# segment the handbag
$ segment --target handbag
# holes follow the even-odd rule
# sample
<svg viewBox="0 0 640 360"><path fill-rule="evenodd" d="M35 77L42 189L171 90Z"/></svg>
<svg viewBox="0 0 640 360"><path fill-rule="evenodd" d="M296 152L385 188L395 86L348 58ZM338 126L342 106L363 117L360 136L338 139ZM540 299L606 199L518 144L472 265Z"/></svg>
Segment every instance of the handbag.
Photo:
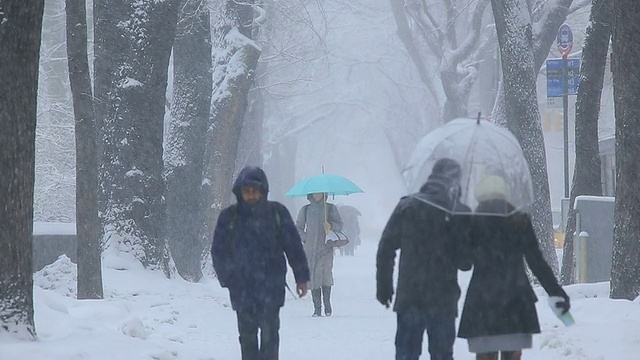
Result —
<svg viewBox="0 0 640 360"><path fill-rule="evenodd" d="M325 244L331 247L342 247L348 244L350 240L349 239L342 231L336 230L331 230L325 237Z"/></svg>

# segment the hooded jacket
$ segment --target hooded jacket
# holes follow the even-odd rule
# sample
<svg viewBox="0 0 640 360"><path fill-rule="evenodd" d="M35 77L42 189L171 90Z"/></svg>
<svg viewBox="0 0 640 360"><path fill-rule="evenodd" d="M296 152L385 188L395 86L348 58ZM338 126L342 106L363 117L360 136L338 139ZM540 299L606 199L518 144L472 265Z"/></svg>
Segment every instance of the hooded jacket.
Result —
<svg viewBox="0 0 640 360"><path fill-rule="evenodd" d="M467 225L458 222L468 220L468 216L452 216L445 210L455 206L461 211L470 209L456 201L459 191L460 167L454 160L437 162L430 177L417 194L402 198L390 217L382 234L377 253L377 287L379 292L391 292L393 288L393 273L396 251L400 250L398 278L394 311L399 312L413 310L425 312L456 315L460 290L457 280L457 269L466 270L470 267L458 250L465 241Z"/></svg>
<svg viewBox="0 0 640 360"><path fill-rule="evenodd" d="M221 286L228 288L233 309L237 311L259 311L263 309L276 309L284 305L286 266L285 254L293 271L296 283L305 283L309 281L309 269L301 241L290 214L284 205L267 200L268 188L267 178L263 170L257 167L245 167L240 173L234 183L232 190L237 199L237 203L226 208L220 213L214 233L211 251L214 268ZM241 188L247 186L258 187L262 193L262 198L256 203L252 205L245 202L242 197Z"/></svg>

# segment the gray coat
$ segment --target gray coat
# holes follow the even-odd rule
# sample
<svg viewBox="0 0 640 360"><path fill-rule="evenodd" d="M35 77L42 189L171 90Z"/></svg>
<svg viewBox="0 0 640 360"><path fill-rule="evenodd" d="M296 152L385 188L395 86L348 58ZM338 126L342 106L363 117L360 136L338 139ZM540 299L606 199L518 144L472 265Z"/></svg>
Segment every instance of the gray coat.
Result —
<svg viewBox="0 0 640 360"><path fill-rule="evenodd" d="M334 256L334 248L326 245L325 240L324 222L325 216L324 214L325 208L327 213L326 219L330 224L332 230L342 230L343 224L338 211L337 207L333 204L322 201L315 201L310 194L308 197L310 203L302 207L298 214L296 222L296 226L304 243L303 247L309 264L310 276L309 288L313 290L325 286L332 286L334 282L332 271Z"/></svg>

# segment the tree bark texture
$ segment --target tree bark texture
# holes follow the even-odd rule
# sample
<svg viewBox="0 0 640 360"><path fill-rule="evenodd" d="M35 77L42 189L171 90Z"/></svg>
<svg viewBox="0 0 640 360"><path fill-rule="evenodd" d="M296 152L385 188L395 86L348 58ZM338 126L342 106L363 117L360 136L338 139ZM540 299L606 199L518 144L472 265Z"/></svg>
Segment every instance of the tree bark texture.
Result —
<svg viewBox="0 0 640 360"><path fill-rule="evenodd" d="M247 97L254 80L254 74L261 52L252 40L253 8L254 1L239 2L232 0L227 0L223 14L214 31L214 59L213 90L210 123L207 133L208 139L205 154L205 179L203 188L206 211L207 212L201 237L210 243L217 216L221 210L229 204L232 196L231 191L240 135L247 106Z"/></svg>
<svg viewBox="0 0 640 360"><path fill-rule="evenodd" d="M602 195L601 165L598 142L598 121L600 110L601 97L612 26L612 0L593 0L590 18L590 24L586 31L586 37L582 52L582 61L580 73L580 84L576 100L575 131L575 147L576 151L575 166L570 196L569 211L565 233L561 277L563 284L574 283L574 268L573 235L576 229L576 216L573 206L576 196L581 195Z"/></svg>
<svg viewBox="0 0 640 360"><path fill-rule="evenodd" d="M542 0L537 2L532 11L532 18L536 25L534 29L538 31L533 33L534 72L537 74L548 57L551 46L556 41L557 31L566 18L573 0ZM492 112L492 117L496 123L505 126L509 120L506 116L504 106L505 90L502 82L500 82L496 99L495 105ZM538 220L534 219L534 222Z"/></svg>
<svg viewBox="0 0 640 360"><path fill-rule="evenodd" d="M173 69L174 73L173 92L173 100L171 108L171 120L168 130L165 157L165 167L167 214L167 225L166 236L178 272L185 280L197 282L202 276L202 272L200 259L203 247L199 233L204 217L202 205L202 187L204 154L212 91L210 15L205 0L184 0L181 4L173 52Z"/></svg>
<svg viewBox="0 0 640 360"><path fill-rule="evenodd" d="M32 265L33 206L35 170L35 143L39 57L44 3L42 0L26 2L22 0L0 0L0 53L2 57L0 64L0 134L0 205L0 218L3 222L0 226L0 332L6 332L21 339L34 339L36 335L34 319Z"/></svg>
<svg viewBox="0 0 640 360"><path fill-rule="evenodd" d="M613 46L612 63L615 108L616 148L616 191L614 229L614 238L610 298L634 300L640 293L640 231L640 193L638 189L638 177L640 173L640 102L637 97L640 92L640 63L638 59L640 52L640 2L632 0L613 0L613 14L614 22L612 42Z"/></svg>
<svg viewBox="0 0 640 360"><path fill-rule="evenodd" d="M556 274L558 274L558 264L553 241L551 209L544 141L538 108L536 86L536 74L534 70L533 41L530 19L522 16L528 13L525 8L526 4L521 0L492 0L492 4L500 48L503 75L505 107L506 118L510 120L505 125L519 141L531 173L535 201L530 207L530 212L534 220L533 224L538 238L543 255Z"/></svg>
<svg viewBox="0 0 640 360"><path fill-rule="evenodd" d="M236 160L234 176L245 166L263 166L263 161L261 149L262 147L262 140L264 113L264 95L257 85L251 88L248 94L247 110L243 122L240 139L238 145L238 155ZM261 65L257 67L258 77L264 76L265 72L261 70Z"/></svg>
<svg viewBox="0 0 640 360"><path fill-rule="evenodd" d="M170 270L170 261L164 232L165 216L163 169L163 135L168 65L175 34L179 0L122 2L117 0L94 1L95 47L95 81L96 113L102 133L103 149L100 174L101 190L104 194L104 202L100 212L105 228L105 250L128 253L140 261L146 268L161 269L169 276Z"/></svg>
<svg viewBox="0 0 640 360"><path fill-rule="evenodd" d="M75 120L76 156L76 223L77 245L77 299L103 299L103 293L101 263L101 232L98 214L98 170L97 139L91 82L88 63L87 42L86 0L66 0L67 51L70 83L73 100L73 105Z"/></svg>

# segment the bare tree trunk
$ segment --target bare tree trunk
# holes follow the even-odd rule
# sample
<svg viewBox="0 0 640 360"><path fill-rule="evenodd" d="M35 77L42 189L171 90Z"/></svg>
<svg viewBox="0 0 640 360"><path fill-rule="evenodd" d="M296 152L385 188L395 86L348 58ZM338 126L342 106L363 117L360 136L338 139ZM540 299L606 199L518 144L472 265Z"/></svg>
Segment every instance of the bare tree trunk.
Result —
<svg viewBox="0 0 640 360"><path fill-rule="evenodd" d="M614 28L612 41L613 45L612 65L616 123L616 190L613 251L610 298L634 300L640 293L640 221L640 196L638 190L638 176L640 172L640 142L638 136L640 132L640 102L637 97L640 92L640 80L636 74L640 74L640 64L638 60L640 48L640 2L633 0L614 0L613 7Z"/></svg>
<svg viewBox="0 0 640 360"><path fill-rule="evenodd" d="M105 224L105 251L131 254L147 268L160 269L169 276L171 271L169 255L165 237L165 214L163 170L163 136L168 64L175 33L179 0L160 1L144 0L133 2L123 2L119 0L94 1L95 47L95 81L96 115L102 128L104 147L100 174L101 190L106 193L102 219Z"/></svg>
<svg viewBox="0 0 640 360"><path fill-rule="evenodd" d="M550 48L556 41L558 29L566 19L573 0L544 0L539 2L539 6L534 9L532 15L532 19L536 24L535 29L538 31L533 34L534 54L534 71L538 73L548 57Z"/></svg>
<svg viewBox="0 0 640 360"><path fill-rule="evenodd" d="M534 72L538 73L548 56L552 43L556 40L557 30L566 19L568 12L573 0L543 0L538 2L538 7L534 8L532 16L536 26L533 28L538 31L533 33ZM505 113L505 96L503 83L500 82L496 99L495 105L492 112L492 119L498 124L506 126L508 119ZM534 222L538 221L534 217Z"/></svg>
<svg viewBox="0 0 640 360"><path fill-rule="evenodd" d="M262 138L265 108L264 107L264 93L261 88L261 83L257 80L252 85L247 94L247 104L239 140L238 145L238 152L235 163L234 177L240 172L242 168L249 165L263 167L262 146ZM265 79L267 75L268 62L257 62L254 71L254 79ZM251 39L258 39L260 36L261 27L253 26Z"/></svg>
<svg viewBox="0 0 640 360"><path fill-rule="evenodd" d="M248 94L248 104L246 113L243 121L243 125L240 138L238 145L238 155L236 160L234 176L245 166L249 165L263 167L263 162L261 150L262 146L262 131L264 115L264 97L262 92L257 85L251 89ZM259 64L256 72L258 77L264 74Z"/></svg>
<svg viewBox="0 0 640 360"><path fill-rule="evenodd" d="M586 36L582 54L581 77L576 103L575 138L576 158L569 205L569 213L565 235L561 276L563 284L571 284L574 279L573 268L574 270L573 235L576 229L576 219L573 204L577 195L602 195L601 170L598 141L598 121L600 110L600 102L612 25L611 0L593 0L590 18L590 24L586 31Z"/></svg>
<svg viewBox="0 0 640 360"><path fill-rule="evenodd" d="M474 3L464 10L456 9L452 2L444 1L441 5L444 9L444 19L441 24L437 23L430 6L423 2L406 2L391 0L391 6L398 29L397 32L418 71L421 80L428 88L436 103L441 104L441 116L443 121L447 122L456 118L468 116L468 103L471 90L477 79L477 62L473 60L477 57L483 15L489 0L480 0ZM437 89L428 70L433 68L432 59L435 60L440 79L440 88ZM463 32L462 28L467 30L462 39L458 39ZM464 21L468 22L463 26L459 25ZM461 14L469 14L468 19Z"/></svg>
<svg viewBox="0 0 640 360"><path fill-rule="evenodd" d="M179 15L177 32L173 50L174 77L173 88L173 101L171 109L171 121L168 132L165 159L165 174L167 189L166 199L167 205L167 239L178 272L186 281L199 281L202 276L202 271L200 257L203 245L200 240L199 233L204 214L201 207L203 166L207 126L209 119L212 85L211 70L210 15L205 0L183 0Z"/></svg>
<svg viewBox="0 0 640 360"><path fill-rule="evenodd" d="M408 22L402 1L390 0L391 8L393 12L397 27L397 31L398 36L407 50L411 59L417 70L421 81L427 88L436 103L440 103L440 94L436 88L436 84L432 81L433 77L429 72L426 66L426 62L423 58L420 52L420 48L414 42L411 29Z"/></svg>
<svg viewBox="0 0 640 360"><path fill-rule="evenodd" d="M204 227L202 233L203 242L210 241L213 229L220 210L230 204L233 175L242 125L247 106L247 95L252 85L260 52L251 39L253 19L253 7L254 1L238 2L234 0L226 0L223 15L215 30L215 41L214 82L210 122L207 147L205 151L205 179L203 188L206 214Z"/></svg>
<svg viewBox="0 0 640 360"><path fill-rule="evenodd" d="M536 74L534 70L533 40L531 23L529 18L525 17L528 13L524 0L492 0L492 5L500 47L504 85L505 113L508 120L506 127L513 133L520 143L525 157L528 162L532 177L535 202L531 206L530 211L535 220L533 224L538 237L543 255L556 274L558 274L558 264L553 241L550 199L543 134L541 126L537 100L536 83Z"/></svg>
<svg viewBox="0 0 640 360"><path fill-rule="evenodd" d="M277 144L272 144L269 148L271 152L267 157L265 164L265 169L269 177L271 199L280 202L286 206L292 214L296 214L295 201L291 198L284 195L296 182L295 172L296 168L295 166L297 149L297 141L293 138L283 138L281 142Z"/></svg>
<svg viewBox="0 0 640 360"><path fill-rule="evenodd" d="M402 174L405 164L406 160L399 148L400 147L395 146L395 141L394 141L392 132L388 128L384 128L383 130L393 156L395 167L396 165L396 170L398 174Z"/></svg>
<svg viewBox="0 0 640 360"><path fill-rule="evenodd" d="M26 2L22 0L0 0L0 53L2 57L0 64L0 134L0 205L0 218L2 222L0 229L0 332L6 332L22 339L33 339L37 336L34 321L32 263L33 204L34 194L35 164L35 143L39 58L44 2L41 0Z"/></svg>
<svg viewBox="0 0 640 360"><path fill-rule="evenodd" d="M98 215L98 170L97 137L90 75L88 66L86 5L85 0L66 0L66 8L67 52L70 84L73 97L73 104L75 119L76 159L76 222L77 244L77 299L99 299L103 298L101 263L100 223Z"/></svg>

